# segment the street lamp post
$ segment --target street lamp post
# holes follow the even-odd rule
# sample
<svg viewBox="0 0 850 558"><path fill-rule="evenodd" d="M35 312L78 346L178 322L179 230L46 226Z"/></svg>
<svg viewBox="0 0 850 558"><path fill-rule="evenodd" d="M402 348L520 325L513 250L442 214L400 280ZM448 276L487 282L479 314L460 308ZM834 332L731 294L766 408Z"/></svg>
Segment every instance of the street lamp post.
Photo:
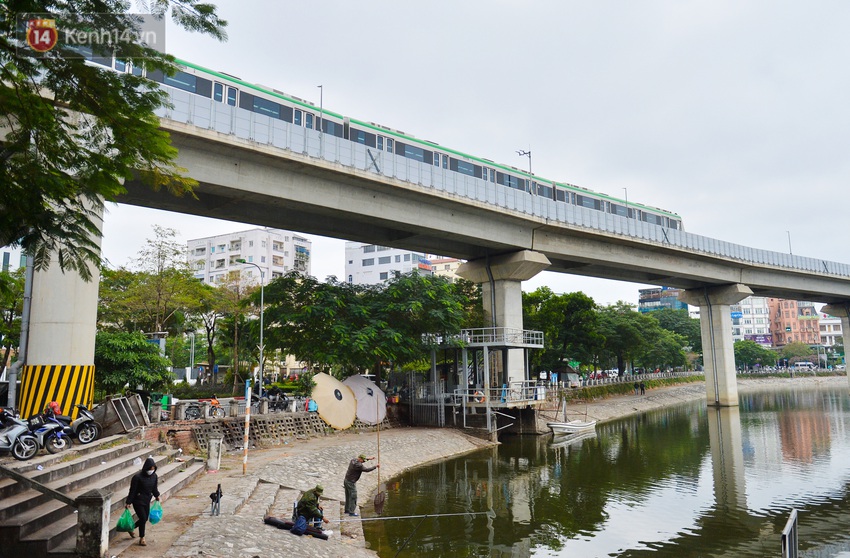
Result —
<svg viewBox="0 0 850 558"><path fill-rule="evenodd" d="M248 262L244 259L237 259L236 262L256 267L260 273L261 285L261 301L260 324L260 338L259 349L260 353L259 358L259 373L258 371L259 380L261 380L264 369L264 329L263 325L264 315L264 273L261 267L257 264L252 262ZM255 384L259 387L260 381L255 380ZM250 401L246 401L246 405L250 406ZM260 393L258 387L258 396Z"/></svg>

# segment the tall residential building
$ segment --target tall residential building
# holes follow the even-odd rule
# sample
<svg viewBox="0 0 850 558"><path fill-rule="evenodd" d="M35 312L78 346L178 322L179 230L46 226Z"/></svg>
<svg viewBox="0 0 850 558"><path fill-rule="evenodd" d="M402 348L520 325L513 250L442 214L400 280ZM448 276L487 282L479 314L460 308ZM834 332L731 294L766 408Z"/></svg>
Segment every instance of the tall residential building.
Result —
<svg viewBox="0 0 850 558"><path fill-rule="evenodd" d="M277 229L258 228L234 233L191 240L187 241L189 261L195 277L207 283L216 284L226 282L231 273L238 273L255 283L259 283L260 278L256 268L236 261L243 258L246 262L255 264L262 269L266 282L291 271L297 271L309 276L311 271L311 241L293 232Z"/></svg>
<svg viewBox="0 0 850 558"><path fill-rule="evenodd" d="M681 309L688 310L688 305L678 300L680 289L669 287L655 287L657 288L643 289L639 289L639 301L638 308L639 312L644 313L667 308L676 310Z"/></svg>
<svg viewBox="0 0 850 558"><path fill-rule="evenodd" d="M432 264L424 254L408 250L348 241L345 247L345 273L346 281L351 284L378 284L391 278L397 273L405 274L415 270L423 275L432 273Z"/></svg>
<svg viewBox="0 0 850 558"><path fill-rule="evenodd" d="M820 331L818 323L819 315L812 302L769 298L768 302L770 310L770 325L774 346L781 347L794 342L799 342L809 345L821 345Z"/></svg>
<svg viewBox="0 0 850 558"><path fill-rule="evenodd" d="M770 309L767 297L751 296L731 306L733 341L750 340L766 347L772 347L773 341L770 325Z"/></svg>

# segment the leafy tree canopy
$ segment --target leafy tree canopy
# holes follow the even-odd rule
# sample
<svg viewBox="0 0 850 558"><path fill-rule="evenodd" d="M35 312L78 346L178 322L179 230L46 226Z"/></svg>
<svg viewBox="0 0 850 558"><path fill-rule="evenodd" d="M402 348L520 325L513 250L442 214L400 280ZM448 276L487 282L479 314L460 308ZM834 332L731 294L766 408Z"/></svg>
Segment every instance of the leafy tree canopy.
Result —
<svg viewBox="0 0 850 558"><path fill-rule="evenodd" d="M734 347L735 361L737 365L751 367L757 364L761 366L771 366L776 365L777 355L774 351L770 350L751 340L742 340L734 342Z"/></svg>
<svg viewBox="0 0 850 558"><path fill-rule="evenodd" d="M128 384L131 389L140 386L147 390L157 390L170 385L173 377L169 369L170 361L159 354L159 347L149 342L142 333L115 333L99 332L96 337L95 348L95 389L107 394L118 393Z"/></svg>
<svg viewBox="0 0 850 558"><path fill-rule="evenodd" d="M99 265L99 249L92 239L99 235L97 223L104 201L111 201L124 191L123 181L138 177L152 187L180 195L190 193L195 182L182 176L175 162L176 153L153 111L166 103L166 96L155 83L132 73L120 73L87 63L63 42L39 57L19 37L18 14L48 14L61 22L64 30L108 29L120 37L137 28L140 22L129 14L131 5L123 0L7 0L0 5L0 123L4 131L0 148L0 245L19 245L34 257L37 270L46 268L53 253L63 270L76 270L85 280L90 278L89 264ZM218 17L214 6L197 0L151 0L137 5L163 19L169 14L173 22L184 29L201 32L223 40L226 23ZM174 73L173 58L143 45L119 40L113 47L116 57L147 69Z"/></svg>

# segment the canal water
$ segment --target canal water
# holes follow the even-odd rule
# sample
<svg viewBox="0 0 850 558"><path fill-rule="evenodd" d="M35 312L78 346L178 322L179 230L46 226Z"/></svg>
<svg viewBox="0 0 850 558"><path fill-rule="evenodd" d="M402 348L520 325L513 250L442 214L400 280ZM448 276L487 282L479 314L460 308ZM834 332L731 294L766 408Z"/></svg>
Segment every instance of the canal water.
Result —
<svg viewBox="0 0 850 558"><path fill-rule="evenodd" d="M500 446L415 470L388 483L383 517L431 514L471 514L362 522L367 542L382 558L393 557L677 557L763 557L780 555L780 534L793 508L799 512L800 557L850 556L850 406L846 389L805 388L742 395L739 408L709 409L703 400L598 425L595 435L558 439L550 435L506 437Z"/></svg>

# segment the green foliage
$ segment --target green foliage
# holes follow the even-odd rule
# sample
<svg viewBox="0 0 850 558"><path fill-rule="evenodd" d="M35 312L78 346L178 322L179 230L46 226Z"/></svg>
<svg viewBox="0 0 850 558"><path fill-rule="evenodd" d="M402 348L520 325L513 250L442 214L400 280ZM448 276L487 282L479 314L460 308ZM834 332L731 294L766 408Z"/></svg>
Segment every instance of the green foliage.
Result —
<svg viewBox="0 0 850 558"><path fill-rule="evenodd" d="M534 369L539 370L553 370L562 368L567 360L577 360L583 362L591 362L599 351L604 341L598 330L599 318L596 305L591 298L580 292L556 295L548 287L541 287L531 293L523 294L524 328L544 332L545 351L532 355Z"/></svg>
<svg viewBox="0 0 850 558"><path fill-rule="evenodd" d="M0 346L2 350L0 354L0 371L2 371L8 359L12 349L17 349L20 342L21 320L23 305L24 281L24 268L20 268L13 273L0 272Z"/></svg>
<svg viewBox="0 0 850 558"><path fill-rule="evenodd" d="M677 367L688 363L683 348L689 342L680 335L662 328L657 319L650 313L644 314L634 311L633 307L621 301L614 305L602 308L600 312L600 331L605 339L603 350L600 361L605 363L610 357L616 359L617 367L620 371L626 370L626 363L631 361L634 365L650 370L657 368Z"/></svg>
<svg viewBox="0 0 850 558"><path fill-rule="evenodd" d="M88 64L61 44L44 57L28 56L27 49L16 49L17 14L28 13L59 15L70 10L77 16L74 22L61 17L63 30L109 29L120 36L138 25L128 13L130 5L122 0L77 0L73 3L44 0L6 0L0 13L0 102L4 132L0 170L0 245L20 245L34 257L37 270L48 267L51 254L56 255L62 270L76 270L85 280L91 277L89 265L100 265L99 249L93 239L100 235L96 223L105 201L113 201L125 191L124 180L138 179L156 190L164 188L176 195L190 194L195 181L181 176L181 169L175 165L176 152L152 111L166 103L167 97L154 83L131 73L119 73ZM152 0L150 9L163 16L171 10L171 19L180 27L224 39L225 21L219 19L212 5L195 0ZM119 41L114 47L117 58L134 61L150 70L174 71L173 58L139 44Z"/></svg>
<svg viewBox="0 0 850 558"><path fill-rule="evenodd" d="M397 276L380 287L339 283L334 277L324 284L312 277L291 273L273 280L264 290L267 307L265 311L267 343L306 362L325 367L338 365L348 374L372 368L377 370L390 363L399 366L422 359L427 355L427 348L422 339L424 333L455 334L468 320L468 309L472 306L468 298L469 285L455 286L440 276L421 276L415 273ZM256 292L251 299L256 304L260 296Z"/></svg>
<svg viewBox="0 0 850 558"><path fill-rule="evenodd" d="M794 342L786 345L782 348L781 352L782 358L788 358L791 363L807 359L805 358L813 356L817 353L806 344L801 342Z"/></svg>
<svg viewBox="0 0 850 558"><path fill-rule="evenodd" d="M597 399L602 399L616 395L628 395L634 393L633 382L624 382L622 383L615 383L564 390L566 401L579 401ZM682 377L642 379L648 389L706 381L705 380L705 375L694 375Z"/></svg>
<svg viewBox="0 0 850 558"><path fill-rule="evenodd" d="M684 309L676 309L664 308L651 312L651 315L658 320L660 326L667 330L678 334L685 339L693 352L698 353L702 353L702 345L700 324L700 320L689 316L688 311Z"/></svg>
<svg viewBox="0 0 850 558"><path fill-rule="evenodd" d="M734 349L735 361L737 365L751 367L757 364L760 366L775 366L777 359L777 354L773 351L763 347L754 341L748 340L743 340L734 342Z"/></svg>
<svg viewBox="0 0 850 558"><path fill-rule="evenodd" d="M131 388L139 386L146 390L160 390L171 385L173 375L169 370L170 362L165 358L160 356L158 346L148 342L143 333L117 333L99 332L96 337L95 348L95 389L106 394L121 392L126 384Z"/></svg>

